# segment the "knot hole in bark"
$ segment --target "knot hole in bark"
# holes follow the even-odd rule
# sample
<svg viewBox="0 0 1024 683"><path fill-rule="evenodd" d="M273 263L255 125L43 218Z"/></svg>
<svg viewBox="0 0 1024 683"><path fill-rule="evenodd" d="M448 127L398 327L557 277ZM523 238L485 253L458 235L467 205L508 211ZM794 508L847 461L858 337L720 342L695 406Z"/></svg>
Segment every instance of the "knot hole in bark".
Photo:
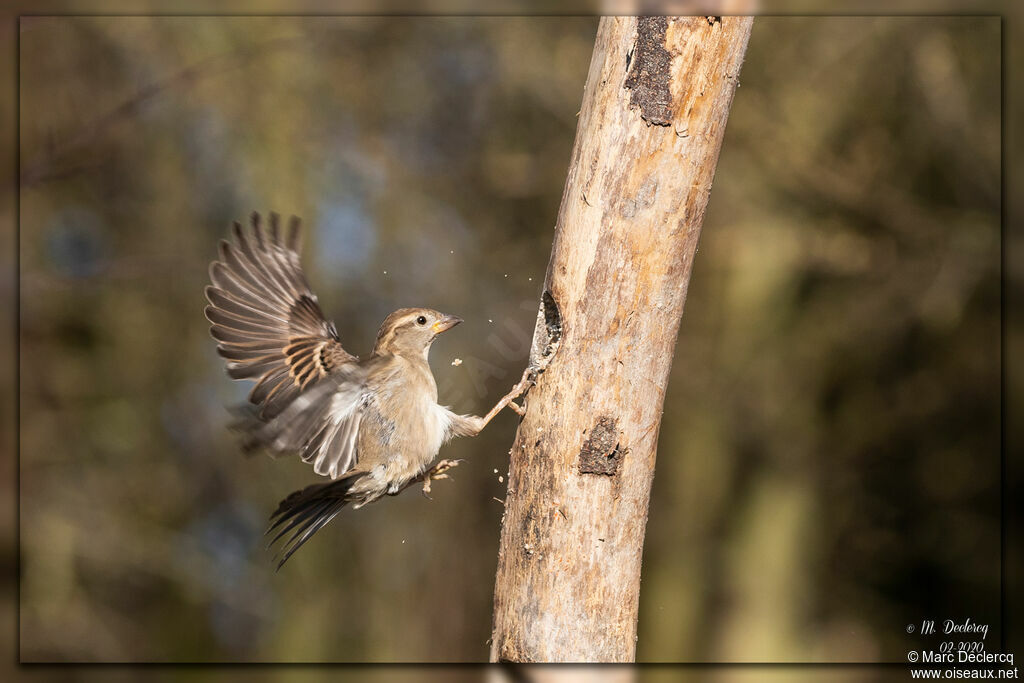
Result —
<svg viewBox="0 0 1024 683"><path fill-rule="evenodd" d="M561 339L563 326L560 310L557 303L549 290L545 290L542 294L530 357L530 366L534 368L537 373L543 372L556 352Z"/></svg>

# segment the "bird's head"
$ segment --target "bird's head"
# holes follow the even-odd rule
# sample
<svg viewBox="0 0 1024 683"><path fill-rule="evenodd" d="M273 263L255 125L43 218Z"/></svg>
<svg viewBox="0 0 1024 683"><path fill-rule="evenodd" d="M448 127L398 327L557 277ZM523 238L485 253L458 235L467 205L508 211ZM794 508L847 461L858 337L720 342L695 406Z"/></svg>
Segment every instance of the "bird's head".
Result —
<svg viewBox="0 0 1024 683"><path fill-rule="evenodd" d="M440 334L462 322L462 318L441 313L435 310L423 308L404 308L396 311L388 316L383 322L378 333L373 353L389 353L397 355L410 356L420 355L425 358L434 339Z"/></svg>

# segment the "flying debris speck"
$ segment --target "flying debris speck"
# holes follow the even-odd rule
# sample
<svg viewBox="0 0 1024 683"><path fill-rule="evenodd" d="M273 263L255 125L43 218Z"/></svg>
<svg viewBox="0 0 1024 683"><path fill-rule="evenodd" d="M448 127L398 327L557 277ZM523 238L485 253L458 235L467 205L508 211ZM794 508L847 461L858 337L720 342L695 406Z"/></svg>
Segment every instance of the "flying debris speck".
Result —
<svg viewBox="0 0 1024 683"><path fill-rule="evenodd" d="M463 361L459 358L456 358L452 360L451 365L456 367L461 365Z"/></svg>

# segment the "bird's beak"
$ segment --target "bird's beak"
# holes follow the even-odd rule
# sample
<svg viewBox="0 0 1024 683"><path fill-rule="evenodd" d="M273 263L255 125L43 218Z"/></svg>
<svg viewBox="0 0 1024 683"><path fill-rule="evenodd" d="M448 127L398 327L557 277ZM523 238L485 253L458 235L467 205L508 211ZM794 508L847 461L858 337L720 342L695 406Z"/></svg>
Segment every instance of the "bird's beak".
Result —
<svg viewBox="0 0 1024 683"><path fill-rule="evenodd" d="M456 316L450 315L446 315L433 324L431 328L435 334L439 334L448 330L464 321Z"/></svg>

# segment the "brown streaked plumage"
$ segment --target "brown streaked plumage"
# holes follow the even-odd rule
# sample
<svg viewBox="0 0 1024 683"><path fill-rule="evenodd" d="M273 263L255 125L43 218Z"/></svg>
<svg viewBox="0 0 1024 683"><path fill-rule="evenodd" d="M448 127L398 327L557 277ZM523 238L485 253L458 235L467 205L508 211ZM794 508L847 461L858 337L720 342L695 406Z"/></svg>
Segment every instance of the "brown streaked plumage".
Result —
<svg viewBox="0 0 1024 683"><path fill-rule="evenodd" d="M292 217L283 235L277 214L270 214L269 229L264 229L259 215L253 212L249 231L233 223L234 243L221 241L220 259L211 263L206 312L220 355L226 359L229 376L256 381L237 426L246 433L245 450L264 449L277 456L295 454L332 481L307 487L286 497L273 514L271 530L279 529L274 541L288 535L278 568L349 502L356 508L385 496L397 494L413 482L422 481L428 493L431 479L446 478L445 471L458 463L443 460L428 470L443 443L454 436L474 436L503 408L511 403L528 385L528 375L484 417L457 414L437 404L437 388L426 358L434 338L462 321L428 308L400 308L382 322L373 351L364 361L343 350L335 325L326 319L301 270L299 219Z"/></svg>

